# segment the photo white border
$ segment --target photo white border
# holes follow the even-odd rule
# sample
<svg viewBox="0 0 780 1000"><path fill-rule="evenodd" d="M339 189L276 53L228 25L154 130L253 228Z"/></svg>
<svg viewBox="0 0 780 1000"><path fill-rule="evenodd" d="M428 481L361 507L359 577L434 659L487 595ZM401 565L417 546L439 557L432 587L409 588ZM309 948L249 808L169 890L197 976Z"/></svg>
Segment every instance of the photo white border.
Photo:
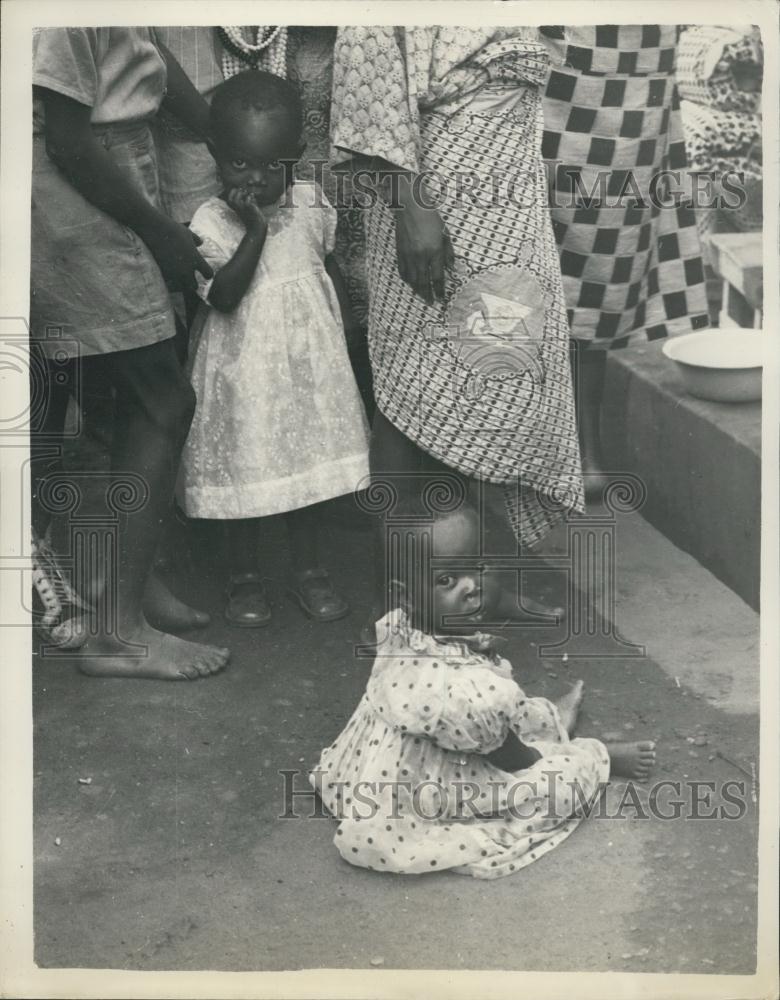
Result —
<svg viewBox="0 0 780 1000"><path fill-rule="evenodd" d="M38 969L33 962L32 865L32 727L31 638L28 628L0 629L0 956L0 997L125 998L351 998L396 997L501 998L505 997L644 998L740 999L777 996L778 884L778 778L779 688L778 465L780 414L780 354L777 335L764 372L763 415L761 621L761 678L758 971L755 976L600 973L320 970L289 972L131 972L118 970ZM255 23L259 7L266 22L293 24L386 23L390 24L541 23L695 23L760 25L765 49L764 101L764 327L779 331L778 213L780 174L778 135L778 18L780 7L775 0L652 0L640 4L633 0L524 0L497 2L478 0L386 0L382 2L307 0L112 0L4 0L2 7L2 143L0 154L0 323L20 326L28 311L31 149L31 27L47 25ZM19 620L19 569L27 547L18 526L28 523L29 512L22 510L21 468L27 453L23 443L0 436L0 621ZM28 395L27 372L4 368L0 356L0 393L4 395L3 412L24 412ZM9 398L19 410L7 410Z"/></svg>

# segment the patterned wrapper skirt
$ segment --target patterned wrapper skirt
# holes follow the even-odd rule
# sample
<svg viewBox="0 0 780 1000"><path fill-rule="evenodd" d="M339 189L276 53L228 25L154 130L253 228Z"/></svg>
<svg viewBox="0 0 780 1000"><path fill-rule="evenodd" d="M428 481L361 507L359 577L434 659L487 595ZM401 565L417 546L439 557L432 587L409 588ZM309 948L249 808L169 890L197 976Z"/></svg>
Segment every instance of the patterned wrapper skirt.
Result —
<svg viewBox="0 0 780 1000"><path fill-rule="evenodd" d="M349 175L342 174L338 177L328 168L330 112L333 75L333 53L337 29L332 26L290 26L288 30L287 70L289 79L298 86L303 106L306 149L296 168L296 178L304 180L316 180L338 212L335 255L343 276L355 321L365 327L367 320L367 296L365 270L365 237L361 210L352 203Z"/></svg>
<svg viewBox="0 0 780 1000"><path fill-rule="evenodd" d="M570 509L582 510L582 481L570 374L568 330L557 250L547 207L547 180L540 157L541 101L537 87L505 86L487 91L455 113L423 112L421 119L422 172L430 171L439 209L452 241L456 263L447 276L445 301L430 307L400 278L397 265L393 212L381 197L367 214L367 266L370 292L369 343L378 407L393 424L426 452L466 475L505 485L508 512L516 537L531 547Z"/></svg>
<svg viewBox="0 0 780 1000"><path fill-rule="evenodd" d="M686 171L686 154L674 72L676 25L602 25L566 29L567 38L548 38L558 64L550 73L545 93L543 153L555 178L552 211L572 336L602 348L625 346L634 336L652 340L708 325L703 266L694 208L684 200L674 206L665 194L661 171ZM572 198L579 177L579 191L596 193L594 198Z"/></svg>

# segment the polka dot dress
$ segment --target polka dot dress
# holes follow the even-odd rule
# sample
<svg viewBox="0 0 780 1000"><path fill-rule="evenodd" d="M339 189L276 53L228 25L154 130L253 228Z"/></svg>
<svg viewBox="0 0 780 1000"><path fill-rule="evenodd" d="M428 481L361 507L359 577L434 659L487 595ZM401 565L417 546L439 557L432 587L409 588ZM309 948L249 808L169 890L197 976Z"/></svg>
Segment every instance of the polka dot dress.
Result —
<svg viewBox="0 0 780 1000"><path fill-rule="evenodd" d="M548 852L573 832L610 773L606 747L596 739L568 739L555 706L545 698L528 698L512 678L509 662L470 650L463 642L431 637L411 628L404 613L396 609L378 623L379 650L366 691L353 716L335 742L323 751L310 780L339 824L333 841L344 859L360 867L403 874L416 874L447 869L481 878L497 878L514 873ZM534 765L515 774L493 766L486 757L504 743L510 731L542 754Z"/></svg>

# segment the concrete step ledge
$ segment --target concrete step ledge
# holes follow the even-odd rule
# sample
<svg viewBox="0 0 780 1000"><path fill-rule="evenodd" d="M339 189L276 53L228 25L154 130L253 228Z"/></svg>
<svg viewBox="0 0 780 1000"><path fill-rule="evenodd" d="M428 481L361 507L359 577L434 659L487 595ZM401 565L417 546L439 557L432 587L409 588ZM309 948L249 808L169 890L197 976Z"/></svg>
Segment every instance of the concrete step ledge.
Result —
<svg viewBox="0 0 780 1000"><path fill-rule="evenodd" d="M681 387L673 365L662 354L663 341L638 344L608 355L602 418L602 432L608 469L615 474L624 471L640 476L648 492L641 514L673 543L690 554L754 608L759 608L761 465L761 402L738 404L715 403L690 398Z"/></svg>

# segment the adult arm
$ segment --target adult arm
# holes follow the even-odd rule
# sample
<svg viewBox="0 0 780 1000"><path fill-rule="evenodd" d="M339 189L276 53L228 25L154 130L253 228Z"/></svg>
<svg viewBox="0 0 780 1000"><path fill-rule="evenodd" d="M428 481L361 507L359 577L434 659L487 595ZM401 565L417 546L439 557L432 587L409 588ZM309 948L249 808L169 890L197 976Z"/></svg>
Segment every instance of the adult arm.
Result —
<svg viewBox="0 0 780 1000"><path fill-rule="evenodd" d="M391 182L390 204L396 219L396 250L400 276L429 304L444 296L444 270L452 261L452 250L439 212L420 203L420 150L421 144L416 94L410 93L409 79L414 77L414 67L408 67L402 49L405 30L387 26L351 26L339 29L334 54L333 96L331 114L331 141L335 163L357 157L360 162L370 159L380 178ZM383 97L371 97L378 88ZM364 54L369 50L374 54L369 60Z"/></svg>
<svg viewBox="0 0 780 1000"><path fill-rule="evenodd" d="M164 59L167 69L167 78L166 93L162 103L163 109L176 117L196 135L204 139L207 137L209 129L209 106L168 48L157 40L157 47Z"/></svg>
<svg viewBox="0 0 780 1000"><path fill-rule="evenodd" d="M47 155L86 200L135 232L149 248L168 284L173 288L194 292L196 288L195 270L210 278L212 270L198 252L195 244L200 241L184 227L174 222L157 209L129 181L97 139L90 123L91 108L61 93L37 86L35 95L43 99L45 118L45 138Z"/></svg>
<svg viewBox="0 0 780 1000"><path fill-rule="evenodd" d="M454 254L451 242L442 218L437 210L424 204L425 192L421 176L404 172L396 173L398 206L395 212L396 253L400 277L429 305L445 297L445 269L454 265Z"/></svg>

